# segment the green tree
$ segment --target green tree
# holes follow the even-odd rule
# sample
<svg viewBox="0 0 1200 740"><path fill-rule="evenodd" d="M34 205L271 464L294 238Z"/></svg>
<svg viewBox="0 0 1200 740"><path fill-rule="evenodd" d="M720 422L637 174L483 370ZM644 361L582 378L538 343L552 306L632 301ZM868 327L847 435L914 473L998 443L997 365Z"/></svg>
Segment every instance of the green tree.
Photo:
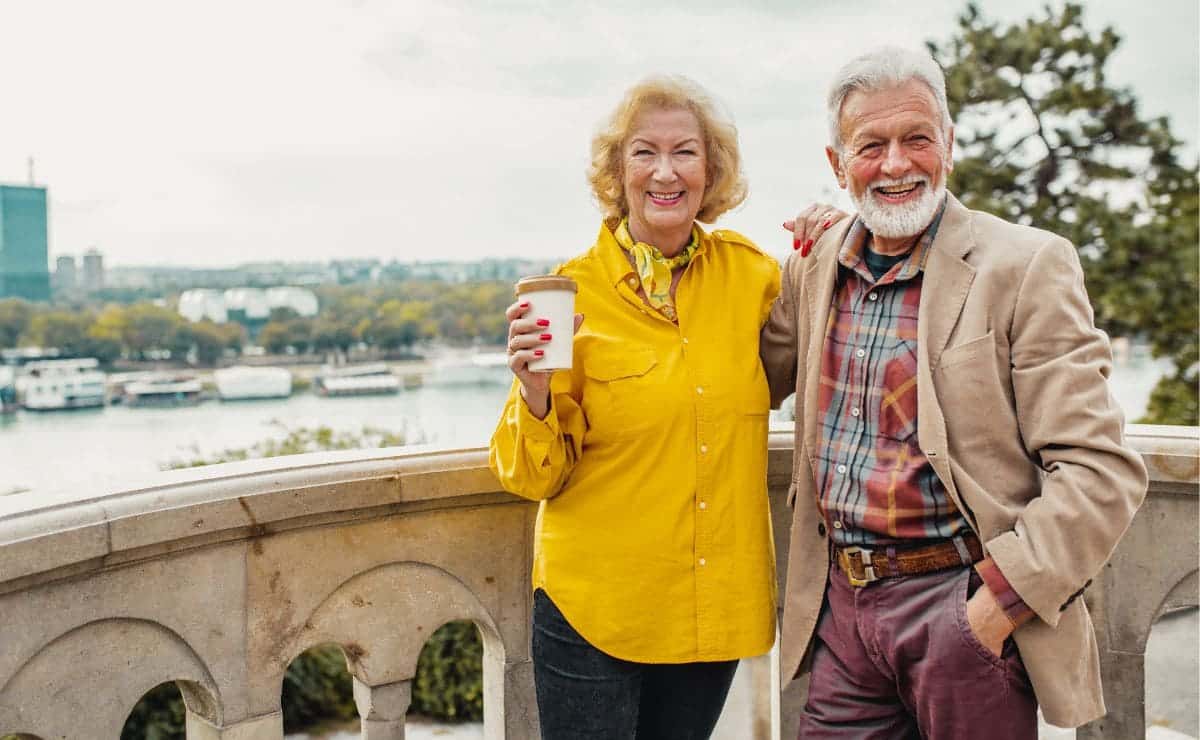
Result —
<svg viewBox="0 0 1200 740"><path fill-rule="evenodd" d="M109 305L100 311L88 329L88 337L90 345L88 354L96 357L103 362L110 362L120 356L123 350L126 336L129 330L125 308L117 305Z"/></svg>
<svg viewBox="0 0 1200 740"><path fill-rule="evenodd" d="M1191 425L1200 423L1197 410L1197 321L1198 313L1196 165L1179 162L1179 141L1172 135L1166 118L1141 118L1133 92L1108 83L1105 67L1121 39L1111 27L1094 34L1084 24L1082 6L1074 3L1008 27L986 20L972 3L959 19L959 31L949 42L928 46L946 71L948 100L956 125L957 158L949 186L966 205L1061 234L1078 246L1098 324L1111 335L1136 336L1148 340L1154 356L1171 358L1176 372L1160 382L1152 397L1147 421Z"/></svg>
<svg viewBox="0 0 1200 740"><path fill-rule="evenodd" d="M290 329L287 322L272 320L263 326L258 335L258 343L272 354L283 354L289 346L292 346Z"/></svg>
<svg viewBox="0 0 1200 740"><path fill-rule="evenodd" d="M225 350L231 346L231 332L225 327L234 325L220 326L206 320L178 325L169 346L174 359L181 359L194 350L197 363L204 366L214 366L223 355Z"/></svg>
<svg viewBox="0 0 1200 740"><path fill-rule="evenodd" d="M388 350L411 347L414 343L423 337L423 325L427 320L429 309L428 305L423 303L406 303L394 298L383 303L379 308L375 317L369 321L363 332L364 339L370 343Z"/></svg>
<svg viewBox="0 0 1200 740"><path fill-rule="evenodd" d="M31 304L23 300L15 298L0 299L0 349L17 347L21 338L28 330L35 311Z"/></svg>
<svg viewBox="0 0 1200 740"><path fill-rule="evenodd" d="M168 308L150 303L139 303L125 308L125 330L123 334L124 345L131 355L138 358L144 358L148 352L156 350L171 350L177 330L185 322L176 312Z"/></svg>
<svg viewBox="0 0 1200 740"><path fill-rule="evenodd" d="M354 333L354 324L349 324L337 319L320 317L313 322L311 339L313 347L318 351L325 351L336 349L346 352L357 340Z"/></svg>
<svg viewBox="0 0 1200 740"><path fill-rule="evenodd" d="M39 346L47 348L56 348L66 354L82 354L85 349L88 328L92 322L91 316L84 314L61 311L50 311L35 315L31 320L28 332L30 339Z"/></svg>

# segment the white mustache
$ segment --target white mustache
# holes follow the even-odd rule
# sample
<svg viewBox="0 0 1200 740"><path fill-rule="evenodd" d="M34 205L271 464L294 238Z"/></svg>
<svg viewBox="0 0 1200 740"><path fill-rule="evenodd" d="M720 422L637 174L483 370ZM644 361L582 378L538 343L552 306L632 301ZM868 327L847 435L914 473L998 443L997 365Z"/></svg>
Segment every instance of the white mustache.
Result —
<svg viewBox="0 0 1200 740"><path fill-rule="evenodd" d="M917 175L919 176L910 176L899 179L887 179L874 181L868 186L872 190L883 187L895 187L922 184L928 185L930 182L930 177Z"/></svg>

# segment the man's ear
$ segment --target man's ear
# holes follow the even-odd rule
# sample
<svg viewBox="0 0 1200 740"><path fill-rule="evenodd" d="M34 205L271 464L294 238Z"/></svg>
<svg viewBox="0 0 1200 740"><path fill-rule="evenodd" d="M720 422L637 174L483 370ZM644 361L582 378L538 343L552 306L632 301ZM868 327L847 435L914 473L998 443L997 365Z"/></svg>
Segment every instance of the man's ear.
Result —
<svg viewBox="0 0 1200 740"><path fill-rule="evenodd" d="M947 143L945 155L946 159L945 167L947 175L953 171L954 156L953 158L954 138L954 128L952 124L948 129L947 138Z"/></svg>
<svg viewBox="0 0 1200 740"><path fill-rule="evenodd" d="M832 147L826 146L825 151L826 155L840 187L843 189L847 189L847 180L840 156Z"/></svg>

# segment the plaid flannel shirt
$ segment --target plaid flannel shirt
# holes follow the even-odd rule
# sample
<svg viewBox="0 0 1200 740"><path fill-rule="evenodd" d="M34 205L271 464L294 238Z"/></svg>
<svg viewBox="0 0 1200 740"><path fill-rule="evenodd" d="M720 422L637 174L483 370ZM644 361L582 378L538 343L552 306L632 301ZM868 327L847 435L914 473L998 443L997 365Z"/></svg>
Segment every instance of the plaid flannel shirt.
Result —
<svg viewBox="0 0 1200 740"><path fill-rule="evenodd" d="M839 251L840 274L827 328L820 376L817 472L818 505L835 546L898 546L940 541L970 532L965 516L955 507L921 449L917 437L917 324L924 267L944 211L944 205L908 255L877 280L868 269L864 256L870 234L860 219L853 222ZM989 557L975 566L1015 626L1033 615Z"/></svg>

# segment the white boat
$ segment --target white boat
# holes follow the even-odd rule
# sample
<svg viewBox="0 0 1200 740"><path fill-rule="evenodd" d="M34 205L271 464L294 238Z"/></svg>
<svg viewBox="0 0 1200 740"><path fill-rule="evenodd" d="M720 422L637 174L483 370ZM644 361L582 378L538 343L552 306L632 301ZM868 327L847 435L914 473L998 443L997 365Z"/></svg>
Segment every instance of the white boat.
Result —
<svg viewBox="0 0 1200 740"><path fill-rule="evenodd" d="M144 380L130 382L125 385L125 403L131 406L164 406L193 405L201 401L202 383L192 376L164 374L153 376Z"/></svg>
<svg viewBox="0 0 1200 740"><path fill-rule="evenodd" d="M16 380L16 391L19 402L26 409L39 411L99 407L105 404L105 374L99 370L99 363L94 357L64 360L45 360L30 362L24 366Z"/></svg>
<svg viewBox="0 0 1200 740"><path fill-rule="evenodd" d="M274 367L235 366L214 371L214 377L218 394L223 401L258 399L285 398L290 396L292 391L292 373L287 369Z"/></svg>
<svg viewBox="0 0 1200 740"><path fill-rule="evenodd" d="M361 365L338 367L325 366L320 373L314 377L313 388L321 396L345 396L394 394L399 392L401 385L400 379L396 377L385 363L368 363Z"/></svg>

